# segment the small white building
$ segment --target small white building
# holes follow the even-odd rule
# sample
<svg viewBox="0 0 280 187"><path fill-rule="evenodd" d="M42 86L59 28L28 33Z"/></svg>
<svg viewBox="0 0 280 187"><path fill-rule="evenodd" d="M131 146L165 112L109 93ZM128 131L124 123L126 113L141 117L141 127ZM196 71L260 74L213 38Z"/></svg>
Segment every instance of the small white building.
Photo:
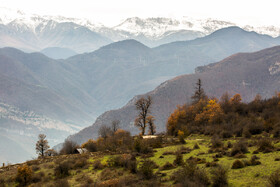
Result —
<svg viewBox="0 0 280 187"><path fill-rule="evenodd" d="M79 153L80 154L86 153L89 152L86 148L77 148L77 150Z"/></svg>

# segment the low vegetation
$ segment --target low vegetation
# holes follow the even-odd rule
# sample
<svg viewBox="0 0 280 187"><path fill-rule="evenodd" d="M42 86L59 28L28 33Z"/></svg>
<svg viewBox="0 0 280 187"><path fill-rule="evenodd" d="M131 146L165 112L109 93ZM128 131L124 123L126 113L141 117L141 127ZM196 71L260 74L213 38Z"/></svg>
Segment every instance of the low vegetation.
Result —
<svg viewBox="0 0 280 187"><path fill-rule="evenodd" d="M280 95L263 101L259 96L251 103L241 103L241 96L237 94L231 98L227 95L223 96L220 102L216 99L208 99L201 86L201 80L197 84L197 89L193 97L193 102L189 105L179 106L170 116L167 123L167 134L145 137L145 126L154 121L148 108L146 114L140 121L141 111L139 110L138 120L141 134L133 137L129 132L119 128L119 121L113 121L111 127L107 126L100 127L99 138L95 140L90 139L80 146L68 140L65 141L59 154L49 148L44 136L40 134L36 147L39 157L22 164L3 166L0 170L0 187L5 186L138 186L212 186L216 187L227 186L279 186L280 182L279 178L280 174L279 158L280 150L279 127L280 115ZM151 97L141 101L151 104ZM151 126L150 133L155 132L155 127ZM77 148L81 148L86 151L79 152ZM145 119L153 120L146 123Z"/></svg>

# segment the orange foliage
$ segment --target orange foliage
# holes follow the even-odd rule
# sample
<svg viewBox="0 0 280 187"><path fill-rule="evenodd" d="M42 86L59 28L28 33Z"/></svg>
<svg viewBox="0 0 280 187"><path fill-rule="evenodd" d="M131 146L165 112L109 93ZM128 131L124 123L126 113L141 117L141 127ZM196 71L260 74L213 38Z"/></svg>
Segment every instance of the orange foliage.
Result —
<svg viewBox="0 0 280 187"><path fill-rule="evenodd" d="M86 148L89 144L96 144L96 141L92 139L89 139L89 140L81 145L82 148Z"/></svg>
<svg viewBox="0 0 280 187"><path fill-rule="evenodd" d="M217 101L213 99L211 100L209 100L205 108L204 106L203 112L199 113L198 112L195 118L195 121L198 123L208 123L206 122L213 123L217 123L221 122L222 117L223 113L223 112L219 103L215 102Z"/></svg>
<svg viewBox="0 0 280 187"><path fill-rule="evenodd" d="M242 100L242 98L240 94L236 94L231 98L230 103L235 105L236 104L240 104Z"/></svg>
<svg viewBox="0 0 280 187"><path fill-rule="evenodd" d="M29 166L25 164L26 165L20 166L17 168L17 174L16 179L20 184L24 186L25 185L29 183L32 179L32 170Z"/></svg>
<svg viewBox="0 0 280 187"><path fill-rule="evenodd" d="M177 133L176 130L178 126L181 121L181 120L186 118L186 112L183 107L184 106L177 106L177 110L176 108L173 113L169 116L167 124L167 130L169 134L174 135Z"/></svg>

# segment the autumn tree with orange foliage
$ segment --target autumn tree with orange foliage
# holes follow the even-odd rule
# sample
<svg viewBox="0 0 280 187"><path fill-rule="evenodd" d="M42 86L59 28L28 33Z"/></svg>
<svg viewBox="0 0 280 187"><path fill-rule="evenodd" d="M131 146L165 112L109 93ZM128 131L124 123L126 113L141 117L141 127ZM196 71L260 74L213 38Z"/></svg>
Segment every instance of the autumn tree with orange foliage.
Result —
<svg viewBox="0 0 280 187"><path fill-rule="evenodd" d="M177 136L178 132L179 128L180 130L182 126L186 124L184 123L187 117L186 113L185 106L177 106L177 107L174 111L169 117L167 123L167 132L169 135L173 135Z"/></svg>
<svg viewBox="0 0 280 187"><path fill-rule="evenodd" d="M26 165L21 166L20 165L17 169L16 181L19 182L20 185L25 186L30 182L31 182L33 173L31 168L28 165L24 164Z"/></svg>
<svg viewBox="0 0 280 187"><path fill-rule="evenodd" d="M241 103L242 99L241 95L240 94L236 94L230 99L230 103L233 105L237 105Z"/></svg>
<svg viewBox="0 0 280 187"><path fill-rule="evenodd" d="M95 141L91 139L89 139L89 140L81 145L82 148L86 148L89 152L96 152L97 150L97 145L96 141Z"/></svg>
<svg viewBox="0 0 280 187"><path fill-rule="evenodd" d="M178 130L179 130L183 131L185 135L188 134L188 126L193 124L195 121L196 115L202 113L207 104L208 98L205 93L203 88L202 87L202 82L199 78L196 84L195 91L192 97L191 97L193 101L191 105L187 106L186 105L182 106L177 106L177 110L176 108L173 113L169 116L167 123L167 132L168 134L177 136L178 134ZM201 117L200 120L202 119Z"/></svg>
<svg viewBox="0 0 280 187"><path fill-rule="evenodd" d="M204 107L202 112L197 114L195 118L195 122L199 124L218 124L222 122L223 111L222 110L220 104L214 99L210 99L212 100L209 100L207 105Z"/></svg>

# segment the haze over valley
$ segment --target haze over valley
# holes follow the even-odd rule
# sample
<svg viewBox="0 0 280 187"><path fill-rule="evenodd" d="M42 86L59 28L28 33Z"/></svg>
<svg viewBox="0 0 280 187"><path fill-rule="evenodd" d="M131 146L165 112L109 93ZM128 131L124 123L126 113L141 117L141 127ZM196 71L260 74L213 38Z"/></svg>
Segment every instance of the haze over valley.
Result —
<svg viewBox="0 0 280 187"><path fill-rule="evenodd" d="M119 120L121 129L128 130L135 136L139 131L134 125L134 119L137 114L133 103L142 96L151 95L154 101L152 112L156 120L157 132L164 132L166 128L166 121L177 105L190 102L196 80L200 78L203 82L206 93L210 96L219 98L225 92L232 94L240 93L246 102L252 101L258 93L264 98L271 98L276 91L280 91L280 25L267 25L243 24L211 18L200 19L185 15L179 18L164 16L160 17L129 17L112 26L97 22L92 18L80 18L61 16L32 14L19 10L1 7L0 14L0 163L16 163L25 161L36 157L34 149L38 134L46 134L50 145L54 146L63 142L66 138L80 144L91 138L98 139L98 129L102 126L110 124L115 120Z"/></svg>

